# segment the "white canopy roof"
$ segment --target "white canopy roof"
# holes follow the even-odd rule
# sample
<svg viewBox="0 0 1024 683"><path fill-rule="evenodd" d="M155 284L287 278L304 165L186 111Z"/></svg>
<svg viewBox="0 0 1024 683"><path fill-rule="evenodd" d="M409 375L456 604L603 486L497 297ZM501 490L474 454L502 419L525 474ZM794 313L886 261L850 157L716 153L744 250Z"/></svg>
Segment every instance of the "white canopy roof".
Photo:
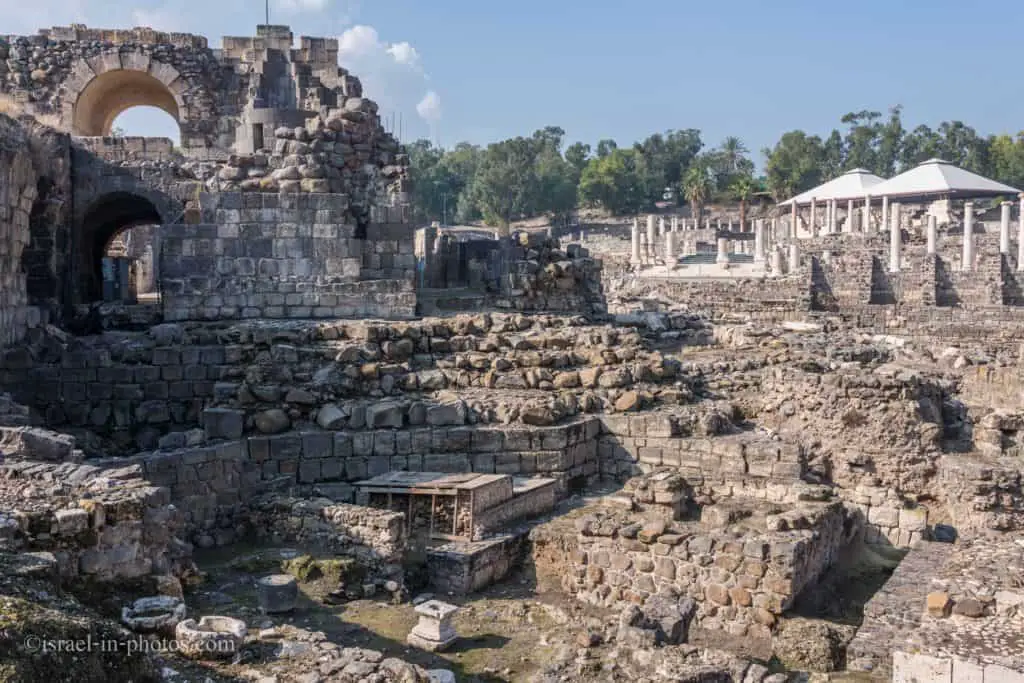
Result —
<svg viewBox="0 0 1024 683"><path fill-rule="evenodd" d="M795 197L780 203L780 206L796 205L808 205L813 198L817 202L832 200L842 200L861 199L867 194L875 195L874 187L884 182L884 179L865 170L859 168L848 171L837 177L819 186L800 194Z"/></svg>
<svg viewBox="0 0 1024 683"><path fill-rule="evenodd" d="M874 187L871 194L877 197L887 196L891 198L964 198L1003 195L1019 195L1020 190L957 167L946 161L939 159L931 159Z"/></svg>

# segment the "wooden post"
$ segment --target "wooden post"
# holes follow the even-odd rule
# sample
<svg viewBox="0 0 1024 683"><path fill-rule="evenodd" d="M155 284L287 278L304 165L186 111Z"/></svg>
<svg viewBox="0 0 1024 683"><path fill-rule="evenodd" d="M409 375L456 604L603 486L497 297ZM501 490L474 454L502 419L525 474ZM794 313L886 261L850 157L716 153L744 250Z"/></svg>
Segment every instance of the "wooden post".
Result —
<svg viewBox="0 0 1024 683"><path fill-rule="evenodd" d="M431 509L430 514L429 525L428 540L433 537L435 521L436 498L436 494L431 494Z"/></svg>

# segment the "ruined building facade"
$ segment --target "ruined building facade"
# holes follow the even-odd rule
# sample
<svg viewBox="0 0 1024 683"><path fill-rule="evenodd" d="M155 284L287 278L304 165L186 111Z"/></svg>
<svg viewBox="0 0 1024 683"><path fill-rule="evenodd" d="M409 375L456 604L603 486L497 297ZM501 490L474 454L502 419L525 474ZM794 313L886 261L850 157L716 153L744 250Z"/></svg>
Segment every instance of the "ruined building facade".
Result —
<svg viewBox="0 0 1024 683"><path fill-rule="evenodd" d="M23 120L3 122L4 164L0 285L5 342L15 341L39 316L66 319L74 307L101 299L103 250L115 235L138 225L159 225L159 286L164 296L164 315L170 319L363 315L408 317L414 309L412 227L406 220L407 160L397 140L383 129L375 103L363 97L359 80L337 65L337 40L301 37L297 49L287 26L258 26L256 37L224 38L222 49L210 49L206 37L140 28L123 31L70 26L0 39L0 89L7 109ZM127 108L143 105L161 108L180 123L181 148L162 138L109 138L114 119Z"/></svg>

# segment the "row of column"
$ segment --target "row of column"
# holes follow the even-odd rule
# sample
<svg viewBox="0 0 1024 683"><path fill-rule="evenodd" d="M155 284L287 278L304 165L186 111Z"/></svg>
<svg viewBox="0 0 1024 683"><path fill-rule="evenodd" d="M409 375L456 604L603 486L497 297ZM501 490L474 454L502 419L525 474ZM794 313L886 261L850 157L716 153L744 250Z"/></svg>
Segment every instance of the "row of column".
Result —
<svg viewBox="0 0 1024 683"><path fill-rule="evenodd" d="M646 236L641 233L639 219L633 219L631 260L632 264L642 264L644 250L652 253L658 237L665 237L666 262L670 264L676 260L677 236L681 224L686 230L686 221L673 216L670 230L666 231L664 217L657 221L652 214L647 217ZM879 228L883 230L888 226L890 234L889 272L899 272L901 264L903 208L900 202L889 202L888 197L882 197L882 218ZM964 206L964 229L961 265L963 271L972 271L975 260L974 243L974 202L966 202ZM1001 254L1010 254L1012 202L1003 202L1001 206L999 248ZM754 223L754 263L764 263L767 259L767 228L765 219L756 219ZM1017 270L1024 273L1024 194L1020 198L1020 207L1017 231ZM796 204L792 208L792 219L785 236L791 238L790 253L791 270L798 262L799 252L795 240L798 221ZM927 253L934 256L937 248L937 218L929 214L926 227ZM836 201L832 200L826 205L828 222L826 226L831 232L836 224ZM719 238L717 262L728 263L728 239ZM870 229L871 197L864 200L862 224L864 230ZM771 220L771 240L776 243L784 237L779 234L777 221ZM811 233L815 232L816 201L811 199ZM776 246L771 255L772 271L779 272L775 267L776 256L781 263L781 253ZM847 220L851 221L855 213L854 201L850 200L847 206Z"/></svg>
<svg viewBox="0 0 1024 683"><path fill-rule="evenodd" d="M645 256L652 258L658 234L653 215L647 218L646 233L640 229L639 219L634 218L631 236L631 264L640 265L645 261ZM753 249L754 263L765 263L768 258L768 227L764 219L754 220L754 234ZM665 241L665 262L670 265L677 260L677 240L680 233L676 228L664 233ZM717 244L718 250L716 261L720 264L728 263L729 239L720 237ZM782 256L781 247L776 246L771 251L771 265L774 272L781 272ZM776 222L772 220L772 233L776 232ZM791 246L791 262L793 250L797 248L794 242Z"/></svg>
<svg viewBox="0 0 1024 683"><path fill-rule="evenodd" d="M824 234L860 232L870 232L872 219L871 215L872 199L871 195L866 195L858 212L856 200L851 199L846 201L846 212L842 230L839 229L839 200L826 200L821 206L814 197L810 202L808 224L808 231L813 235L817 235L818 224L825 228ZM884 231L889 224L889 209L890 203L888 197L882 197L882 213L879 231ZM791 216L790 221L793 231L800 221L798 206L794 203L791 207ZM824 222L818 223L819 206L824 208ZM859 230L855 230L854 222L859 218Z"/></svg>
<svg viewBox="0 0 1024 683"><path fill-rule="evenodd" d="M974 202L965 202L964 207L963 237L961 261L961 271L973 271L975 259L974 228ZM891 206L889 271L894 273L900 270L900 254L902 246L902 205L894 202ZM1009 255L1011 240L1011 220L1012 202L1002 202L1000 215L999 254ZM1024 273L1024 195L1020 199L1020 207L1018 220L1017 257L1017 270ZM929 214L926 229L927 255L935 255L937 247L937 218Z"/></svg>

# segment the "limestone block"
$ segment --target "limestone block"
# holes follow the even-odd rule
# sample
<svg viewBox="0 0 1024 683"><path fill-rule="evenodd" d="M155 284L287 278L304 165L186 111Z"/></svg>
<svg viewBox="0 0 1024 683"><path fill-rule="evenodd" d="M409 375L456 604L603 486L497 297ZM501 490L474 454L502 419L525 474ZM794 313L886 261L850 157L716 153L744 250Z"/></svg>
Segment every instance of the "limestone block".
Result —
<svg viewBox="0 0 1024 683"><path fill-rule="evenodd" d="M893 653L893 683L953 683L952 672L952 663L950 659L937 658L922 654L910 654L896 649Z"/></svg>
<svg viewBox="0 0 1024 683"><path fill-rule="evenodd" d="M962 659L954 658L952 661L952 680L956 683L985 683L986 680L984 667Z"/></svg>
<svg viewBox="0 0 1024 683"><path fill-rule="evenodd" d="M1024 683L1024 673L1010 669L1001 665L989 664L984 668L984 683ZM960 683L960 679L954 678L954 683Z"/></svg>

